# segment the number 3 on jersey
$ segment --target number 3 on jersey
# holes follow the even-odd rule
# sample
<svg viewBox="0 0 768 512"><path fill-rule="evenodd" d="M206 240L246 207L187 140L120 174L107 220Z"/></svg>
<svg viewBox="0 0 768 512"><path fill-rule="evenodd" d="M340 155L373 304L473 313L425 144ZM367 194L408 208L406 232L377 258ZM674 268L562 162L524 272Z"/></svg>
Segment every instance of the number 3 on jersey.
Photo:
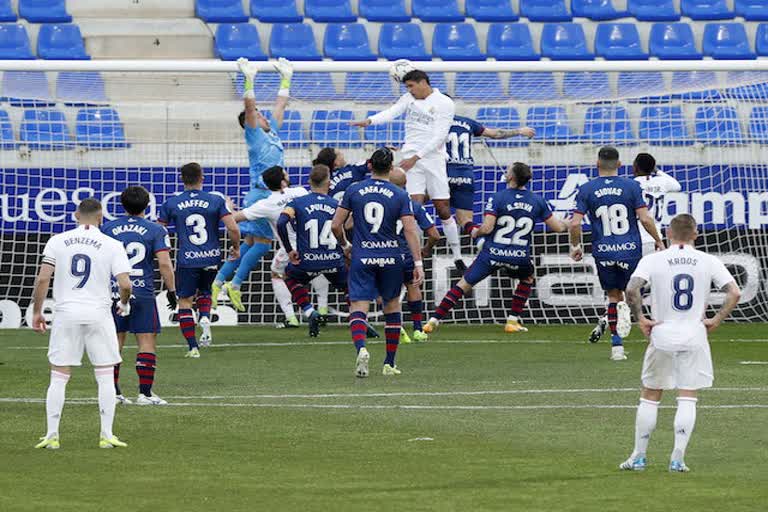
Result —
<svg viewBox="0 0 768 512"><path fill-rule="evenodd" d="M192 233L188 238L191 243L195 245L202 245L206 243L208 239L208 233L206 229L206 221L202 214L192 214L186 218L185 222L186 226L192 228Z"/></svg>
<svg viewBox="0 0 768 512"><path fill-rule="evenodd" d="M533 229L534 225L533 219L526 217L515 218L510 216L502 216L497 221L497 227L493 242L497 244L524 246L528 245L527 237ZM517 230L511 238L507 235Z"/></svg>

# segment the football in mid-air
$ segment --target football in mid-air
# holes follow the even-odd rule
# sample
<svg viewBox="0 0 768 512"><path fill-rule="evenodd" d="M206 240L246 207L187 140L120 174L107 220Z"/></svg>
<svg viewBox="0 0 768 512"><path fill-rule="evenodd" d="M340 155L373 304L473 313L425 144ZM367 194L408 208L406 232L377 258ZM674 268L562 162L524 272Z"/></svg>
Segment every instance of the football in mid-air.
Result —
<svg viewBox="0 0 768 512"><path fill-rule="evenodd" d="M416 69L412 63L408 60L404 59L401 59L394 62L390 68L390 75L392 79L401 84L403 78L407 73Z"/></svg>

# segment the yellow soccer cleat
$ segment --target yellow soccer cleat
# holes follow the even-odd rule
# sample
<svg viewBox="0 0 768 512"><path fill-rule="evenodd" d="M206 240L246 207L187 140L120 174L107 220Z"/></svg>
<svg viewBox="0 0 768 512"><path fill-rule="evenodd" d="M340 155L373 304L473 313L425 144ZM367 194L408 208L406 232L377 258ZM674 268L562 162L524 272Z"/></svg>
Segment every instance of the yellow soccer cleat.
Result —
<svg viewBox="0 0 768 512"><path fill-rule="evenodd" d="M184 357L187 358L199 359L200 357L200 353L198 348L192 348L186 353Z"/></svg>
<svg viewBox="0 0 768 512"><path fill-rule="evenodd" d="M39 443L33 447L37 449L44 448L49 449L56 450L60 448L60 444L58 436L47 438L49 437L41 437Z"/></svg>
<svg viewBox="0 0 768 512"><path fill-rule="evenodd" d="M404 328L401 327L400 338L400 343L406 344L410 344L412 341L407 332Z"/></svg>
<svg viewBox="0 0 768 512"><path fill-rule="evenodd" d="M428 341L429 337L426 333L422 331L417 330L413 332L413 340L419 343Z"/></svg>
<svg viewBox="0 0 768 512"><path fill-rule="evenodd" d="M242 298L240 290L234 288L231 282L229 282L224 285L224 289L236 310L242 312L246 310L242 303Z"/></svg>
<svg viewBox="0 0 768 512"><path fill-rule="evenodd" d="M100 437L99 448L103 448L105 449L118 447L121 448L125 448L129 445L121 441L114 435L110 439L103 436Z"/></svg>
<svg viewBox="0 0 768 512"><path fill-rule="evenodd" d="M400 375L402 372L398 369L396 365L394 366L388 365L390 364L385 364L382 369L382 375L387 376L391 376Z"/></svg>
<svg viewBox="0 0 768 512"><path fill-rule="evenodd" d="M216 309L218 305L218 301L219 295L221 291L221 287L217 285L215 283L212 285L211 302L212 300L211 307L212 309Z"/></svg>
<svg viewBox="0 0 768 512"><path fill-rule="evenodd" d="M433 333L437 328L439 324L439 320L433 317L432 316L423 327L423 331L424 333L429 334Z"/></svg>
<svg viewBox="0 0 768 512"><path fill-rule="evenodd" d="M522 325L518 319L508 318L506 322L505 329L505 333L511 333L526 332L529 330Z"/></svg>

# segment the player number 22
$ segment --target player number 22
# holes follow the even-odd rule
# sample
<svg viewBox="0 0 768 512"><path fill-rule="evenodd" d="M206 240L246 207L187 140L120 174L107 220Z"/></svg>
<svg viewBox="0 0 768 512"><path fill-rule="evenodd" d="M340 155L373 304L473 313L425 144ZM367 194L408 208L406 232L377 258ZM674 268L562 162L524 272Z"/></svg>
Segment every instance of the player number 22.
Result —
<svg viewBox="0 0 768 512"><path fill-rule="evenodd" d="M371 225L371 230L369 231L373 234L378 233L384 218L384 207L381 203L375 202L367 202L364 207L364 217L367 223Z"/></svg>
<svg viewBox="0 0 768 512"><path fill-rule="evenodd" d="M534 227L534 223L532 219L528 217L521 217L517 219L510 216L502 216L497 221L497 229L493 240L496 244L524 246L528 245L527 237ZM508 235L517 230L510 238Z"/></svg>
<svg viewBox="0 0 768 512"><path fill-rule="evenodd" d="M208 239L208 234L206 228L206 219L200 214L193 214L186 218L185 225L192 228L193 233L188 238L191 243L195 245L202 245L206 243Z"/></svg>
<svg viewBox="0 0 768 512"><path fill-rule="evenodd" d="M630 226L627 209L625 205L621 204L614 204L609 206L607 205L600 206L595 212L596 216L599 217L602 223L602 231L605 236L622 235L628 233Z"/></svg>

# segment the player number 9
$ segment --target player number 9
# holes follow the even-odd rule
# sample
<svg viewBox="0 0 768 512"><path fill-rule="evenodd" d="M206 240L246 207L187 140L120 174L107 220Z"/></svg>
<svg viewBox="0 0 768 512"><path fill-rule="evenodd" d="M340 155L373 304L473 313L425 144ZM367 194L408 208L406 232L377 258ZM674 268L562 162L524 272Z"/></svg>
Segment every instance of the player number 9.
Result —
<svg viewBox="0 0 768 512"><path fill-rule="evenodd" d="M384 207L381 203L375 202L369 202L365 204L364 211L364 215L366 222L370 224L371 228L370 232L373 234L378 233L384 218Z"/></svg>

